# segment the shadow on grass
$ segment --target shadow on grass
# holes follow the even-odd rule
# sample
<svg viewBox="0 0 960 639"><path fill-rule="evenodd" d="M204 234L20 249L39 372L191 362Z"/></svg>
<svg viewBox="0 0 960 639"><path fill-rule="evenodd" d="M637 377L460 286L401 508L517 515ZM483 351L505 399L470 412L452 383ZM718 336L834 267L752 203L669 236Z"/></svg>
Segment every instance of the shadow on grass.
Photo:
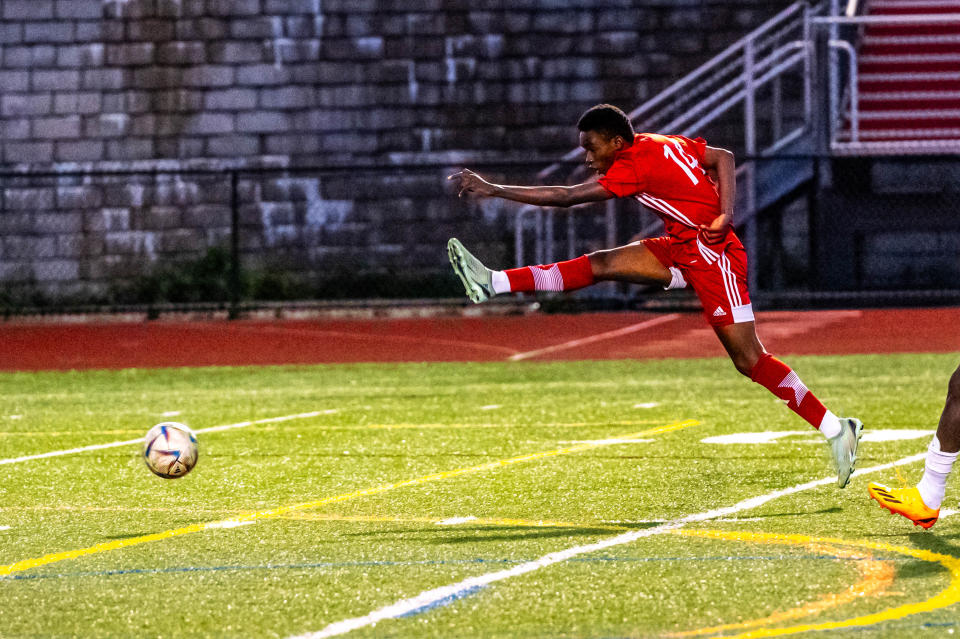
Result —
<svg viewBox="0 0 960 639"><path fill-rule="evenodd" d="M469 527L460 525L453 529L411 529L349 533L342 536L354 536L358 537L371 536L381 537L394 535L409 538L417 535L422 539L429 538L430 543L439 545L483 542L488 541L509 541L529 539L544 539L590 535L613 535L634 530L641 530L655 527L662 524L656 522L618 524L603 527L595 526L540 526L487 524Z"/></svg>
<svg viewBox="0 0 960 639"><path fill-rule="evenodd" d="M843 509L837 506L831 507L813 511L793 512L786 512L766 514L751 514L746 516L750 519L768 519L784 517L806 517L811 515L824 514L834 514L843 512Z"/></svg>
<svg viewBox="0 0 960 639"><path fill-rule="evenodd" d="M589 535L611 535L620 534L634 530L641 530L655 527L662 524L652 522L627 524L608 527L588 527L568 526L542 527L532 528L528 526L509 526L497 527L492 530L488 527L476 527L469 530L459 526L456 531L460 535L434 540L435 544L450 544L473 543L488 541L511 541L531 539L545 539ZM494 532L494 534L484 534Z"/></svg>
<svg viewBox="0 0 960 639"><path fill-rule="evenodd" d="M956 557L960 557L960 544L957 540L960 534L940 535L926 531L909 533L908 537L911 545L917 548L940 554ZM947 574L947 568L939 563L927 561L912 561L898 568L897 578L923 578L940 573Z"/></svg>

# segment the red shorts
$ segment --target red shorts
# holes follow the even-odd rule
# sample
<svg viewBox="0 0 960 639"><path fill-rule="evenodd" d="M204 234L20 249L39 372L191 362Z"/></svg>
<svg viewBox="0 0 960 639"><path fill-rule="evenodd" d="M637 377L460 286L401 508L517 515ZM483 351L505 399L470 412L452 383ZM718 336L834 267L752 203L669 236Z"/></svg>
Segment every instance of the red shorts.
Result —
<svg viewBox="0 0 960 639"><path fill-rule="evenodd" d="M704 245L699 238L682 239L669 236L645 239L643 243L665 267L678 269L686 281L694 290L701 302L704 314L709 324L718 327L754 320L747 284L747 258L745 249L739 239L731 232L723 242L715 245Z"/></svg>

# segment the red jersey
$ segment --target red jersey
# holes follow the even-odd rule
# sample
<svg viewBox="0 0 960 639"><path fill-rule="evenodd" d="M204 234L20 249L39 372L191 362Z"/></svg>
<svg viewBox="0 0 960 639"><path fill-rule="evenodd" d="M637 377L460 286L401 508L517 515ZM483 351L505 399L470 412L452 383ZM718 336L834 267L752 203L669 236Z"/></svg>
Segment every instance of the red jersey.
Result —
<svg viewBox="0 0 960 639"><path fill-rule="evenodd" d="M662 218L668 235L684 239L692 239L700 224L709 224L721 213L717 185L707 174L702 165L707 144L701 137L694 140L681 136L641 133L635 135L633 144L617 153L609 170L597 181L608 191L618 197L636 197L638 201L652 209Z"/></svg>

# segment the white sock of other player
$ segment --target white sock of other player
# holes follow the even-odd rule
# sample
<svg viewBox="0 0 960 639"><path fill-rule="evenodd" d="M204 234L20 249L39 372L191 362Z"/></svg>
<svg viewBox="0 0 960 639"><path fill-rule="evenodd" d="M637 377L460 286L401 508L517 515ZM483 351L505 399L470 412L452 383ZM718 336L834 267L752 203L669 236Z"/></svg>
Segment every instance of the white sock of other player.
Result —
<svg viewBox="0 0 960 639"><path fill-rule="evenodd" d="M939 509L944 498L947 478L958 455L958 452L948 453L941 451L939 439L935 435L928 448L925 464L925 470L922 478L917 486L924 503L927 507L935 510Z"/></svg>

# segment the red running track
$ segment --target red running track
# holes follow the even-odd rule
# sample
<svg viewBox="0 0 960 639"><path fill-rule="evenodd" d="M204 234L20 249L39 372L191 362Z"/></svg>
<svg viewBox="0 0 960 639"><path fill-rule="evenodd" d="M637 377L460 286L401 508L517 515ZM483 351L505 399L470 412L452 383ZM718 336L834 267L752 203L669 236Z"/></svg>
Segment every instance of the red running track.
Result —
<svg viewBox="0 0 960 639"><path fill-rule="evenodd" d="M279 321L96 323L65 325L0 324L0 370L54 370L298 364L360 362L555 360L724 356L724 352L700 314L606 313L602 314L504 316L471 318ZM767 349L778 354L832 354L914 352L952 352L960 350L960 308L933 309L766 312L757 315L758 332Z"/></svg>

